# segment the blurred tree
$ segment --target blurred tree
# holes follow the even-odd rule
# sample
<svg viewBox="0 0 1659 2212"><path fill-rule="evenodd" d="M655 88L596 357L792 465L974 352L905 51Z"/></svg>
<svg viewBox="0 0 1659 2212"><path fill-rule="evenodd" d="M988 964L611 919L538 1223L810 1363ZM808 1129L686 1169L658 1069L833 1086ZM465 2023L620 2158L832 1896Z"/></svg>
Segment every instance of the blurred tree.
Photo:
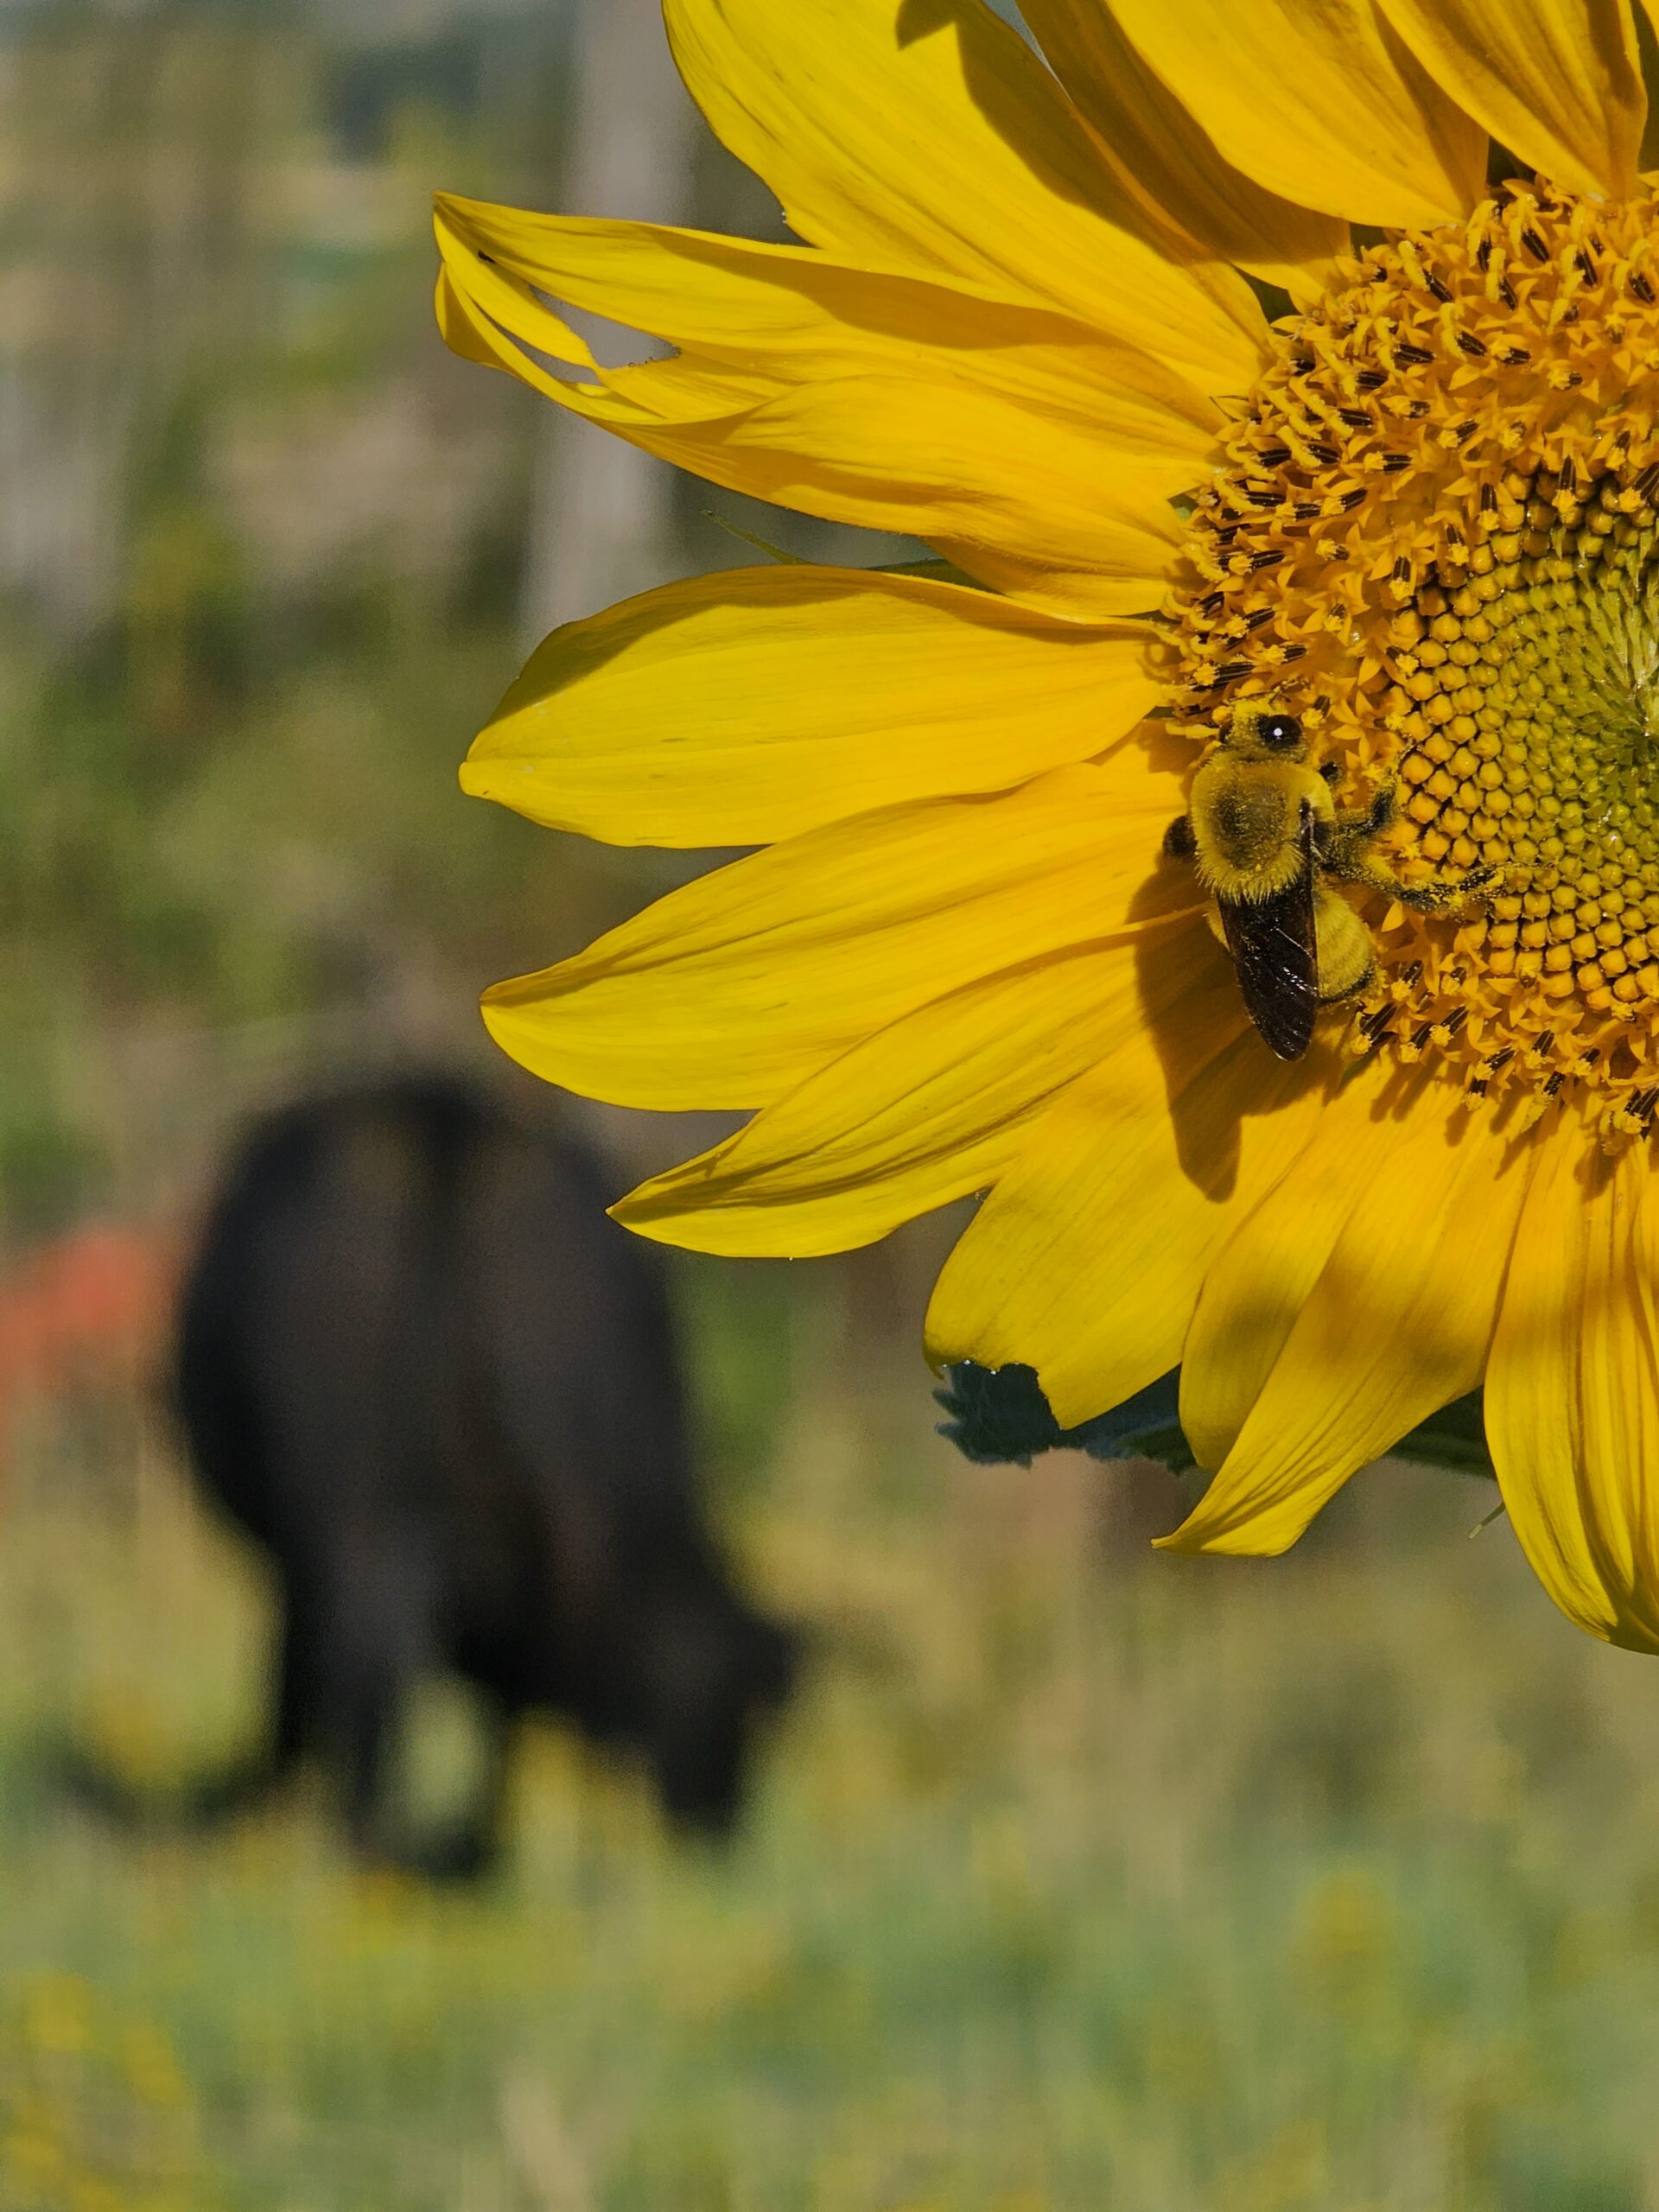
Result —
<svg viewBox="0 0 1659 2212"><path fill-rule="evenodd" d="M452 765L511 657L530 421L506 391L450 362L430 328L429 192L441 180L506 198L547 184L563 49L557 7L367 10L162 0L110 13L71 5L8 12L0 27L0 787L15 856L0 882L0 1217L17 1229L62 1216L148 1151L162 1173L191 1151L180 1115L207 1129L260 1078L235 1064L374 1052L413 1024L467 1034L474 987L498 962L474 946L509 931L533 853L507 819L456 802Z"/></svg>
<svg viewBox="0 0 1659 2212"><path fill-rule="evenodd" d="M654 585L677 572L671 518L673 471L596 428L550 409L543 413L537 444L523 588L522 641L526 653L550 627ZM691 179L695 111L671 63L658 0L577 0L574 60L574 117L559 204L565 213L671 222L683 219ZM602 358L639 358L645 349L632 339L619 354L616 334L592 316L572 311L570 320Z"/></svg>

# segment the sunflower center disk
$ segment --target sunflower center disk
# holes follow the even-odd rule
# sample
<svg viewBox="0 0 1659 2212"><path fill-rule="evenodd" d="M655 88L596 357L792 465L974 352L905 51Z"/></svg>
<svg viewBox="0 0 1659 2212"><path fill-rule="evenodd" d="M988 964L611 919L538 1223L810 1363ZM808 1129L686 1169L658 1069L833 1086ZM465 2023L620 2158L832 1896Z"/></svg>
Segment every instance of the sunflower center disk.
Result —
<svg viewBox="0 0 1659 2212"><path fill-rule="evenodd" d="M1227 442L1228 463L1199 498L1170 617L1176 724L1206 743L1224 733L1239 702L1267 695L1303 720L1317 761L1337 764L1339 803L1360 806L1382 784L1395 789L1398 817L1377 850L1403 885L1474 883L1466 903L1427 915L1376 899L1365 909L1379 955L1376 981L1357 1007L1356 1044L1412 1062L1433 1054L1478 1096L1526 1088L1535 1111L1566 1092L1590 1107L1610 1138L1650 1129L1659 1100L1659 260L1648 244L1659 212L1652 199L1608 206L1519 183L1483 205L1465 226L1397 238L1344 265L1344 283L1306 317L1279 325L1280 351Z"/></svg>

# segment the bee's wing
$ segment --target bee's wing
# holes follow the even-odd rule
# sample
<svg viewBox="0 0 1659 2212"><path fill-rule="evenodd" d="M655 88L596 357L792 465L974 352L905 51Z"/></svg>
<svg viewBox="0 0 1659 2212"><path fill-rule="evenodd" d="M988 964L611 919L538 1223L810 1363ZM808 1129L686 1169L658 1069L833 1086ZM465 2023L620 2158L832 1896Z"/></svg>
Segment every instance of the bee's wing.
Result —
<svg viewBox="0 0 1659 2212"><path fill-rule="evenodd" d="M1315 912L1314 815L1304 802L1298 838L1301 863L1294 880L1283 890L1259 901L1218 899L1217 903L1227 945L1236 969L1246 1010L1271 1051L1283 1060L1296 1060L1305 1053L1311 1040L1318 1003Z"/></svg>

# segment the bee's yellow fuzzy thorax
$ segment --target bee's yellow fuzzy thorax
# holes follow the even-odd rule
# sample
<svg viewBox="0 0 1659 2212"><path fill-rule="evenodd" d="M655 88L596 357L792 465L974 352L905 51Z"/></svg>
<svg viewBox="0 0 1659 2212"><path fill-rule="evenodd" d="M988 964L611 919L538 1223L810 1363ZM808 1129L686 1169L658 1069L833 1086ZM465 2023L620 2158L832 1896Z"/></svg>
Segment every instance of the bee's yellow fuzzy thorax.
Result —
<svg viewBox="0 0 1659 2212"><path fill-rule="evenodd" d="M1484 911L1461 924L1395 907L1376 916L1379 973L1360 1010L1359 1040L1411 1061L1433 1054L1477 1095L1580 1096L1611 1137L1651 1128L1659 1101L1659 207L1651 198L1607 205L1516 183L1483 204L1465 225L1393 238L1345 264L1346 283L1306 318L1280 325L1281 347L1228 442L1228 466L1200 499L1175 600L1170 671L1194 734L1211 737L1242 701L1270 693L1307 728L1316 757L1339 763L1356 798L1383 777L1401 781L1393 860L1404 882L1495 869Z"/></svg>
<svg viewBox="0 0 1659 2212"><path fill-rule="evenodd" d="M1198 874L1207 889L1241 899L1262 899L1292 882L1303 863L1297 835L1302 806L1313 798L1325 815L1332 811L1328 790L1306 766L1287 761L1253 761L1248 778L1236 776L1231 760L1220 756L1202 765L1194 778L1192 796L1193 818L1204 831L1198 843Z"/></svg>

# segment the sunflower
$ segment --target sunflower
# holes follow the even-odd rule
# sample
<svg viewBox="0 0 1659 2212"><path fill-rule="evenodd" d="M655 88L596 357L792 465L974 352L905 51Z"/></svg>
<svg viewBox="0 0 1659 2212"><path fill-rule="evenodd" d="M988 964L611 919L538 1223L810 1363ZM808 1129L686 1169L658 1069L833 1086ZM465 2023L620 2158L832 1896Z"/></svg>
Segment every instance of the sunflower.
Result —
<svg viewBox="0 0 1659 2212"><path fill-rule="evenodd" d="M576 957L490 991L486 1018L505 1051L546 1079L628 1106L749 1110L737 1135L633 1192L616 1211L636 1231L702 1251L796 1256L860 1246L920 1212L978 1193L927 1315L929 1357L959 1375L1033 1370L1054 1433L1086 1428L1179 1370L1179 1421L1210 1485L1169 1546L1223 1554L1281 1552L1346 1478L1483 1385L1485 1441L1520 1541L1556 1603L1599 1637L1659 1650L1659 200L1641 167L1646 102L1630 0L1025 0L1030 44L976 0L666 0L677 63L715 131L779 196L799 246L441 200L439 319L451 346L651 452L740 493L927 542L938 558L906 570L754 566L664 588L550 636L473 747L463 785L542 822L620 844L758 848L676 890ZM1358 982L1284 1058L1259 1033L1183 818L1201 762L1230 761L1253 800L1267 721L1288 730L1365 863L1338 881L1301 814L1298 894L1363 925ZM669 341L671 356L603 366L557 311L567 304Z"/></svg>

